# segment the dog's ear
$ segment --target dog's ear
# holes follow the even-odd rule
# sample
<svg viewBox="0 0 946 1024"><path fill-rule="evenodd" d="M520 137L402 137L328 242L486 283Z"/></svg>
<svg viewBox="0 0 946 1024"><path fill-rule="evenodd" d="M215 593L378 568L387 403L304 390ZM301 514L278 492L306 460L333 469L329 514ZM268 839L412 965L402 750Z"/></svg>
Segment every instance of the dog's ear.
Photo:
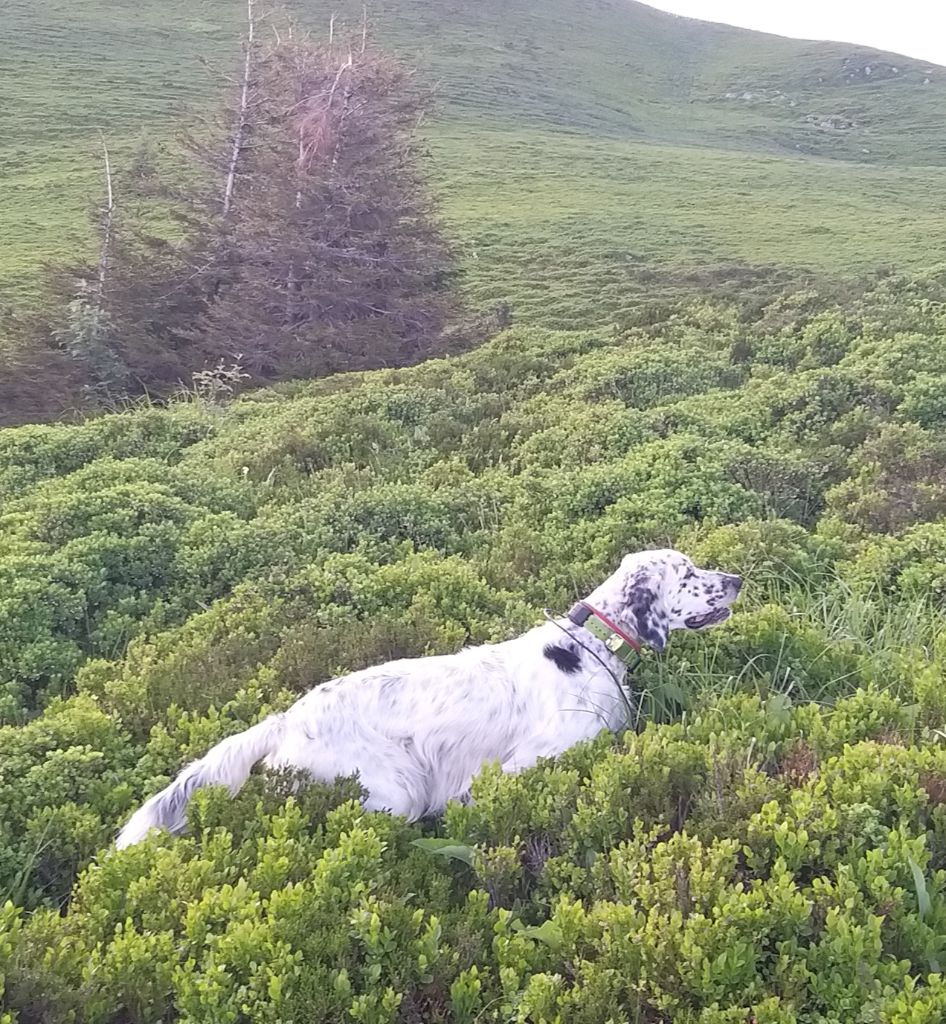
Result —
<svg viewBox="0 0 946 1024"><path fill-rule="evenodd" d="M662 606L660 598L660 580L650 572L643 571L635 574L625 592L628 617L633 624L639 640L661 653L664 649L669 635L668 617Z"/></svg>

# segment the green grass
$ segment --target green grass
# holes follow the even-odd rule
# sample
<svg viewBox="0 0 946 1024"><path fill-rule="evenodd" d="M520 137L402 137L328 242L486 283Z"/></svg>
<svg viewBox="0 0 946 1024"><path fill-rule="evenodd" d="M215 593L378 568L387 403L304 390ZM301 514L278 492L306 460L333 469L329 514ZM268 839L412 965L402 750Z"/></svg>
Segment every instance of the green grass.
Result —
<svg viewBox="0 0 946 1024"><path fill-rule="evenodd" d="M827 576L814 581L798 580L787 567L782 567L783 576L770 576L764 582L750 572L747 576L748 586L767 591L768 602L788 610L794 626L811 625L820 639L810 650L805 669L814 672L840 646L853 654L891 694L909 704L914 695L896 670L898 663L911 654L926 658L946 631L946 616L934 600L892 600L879 590L859 592ZM662 661L650 667L643 709L648 718L666 722L678 716L681 706L705 708L740 693L751 692L764 701L786 699L794 703L830 705L864 685L864 675L857 671L827 672L815 687L798 678L797 665L789 653L789 637L782 648L749 658L735 673L719 643L711 635L702 637L683 666ZM765 601L757 595L754 606L760 607Z"/></svg>
<svg viewBox="0 0 946 1024"><path fill-rule="evenodd" d="M434 149L443 173L443 206L461 250L469 291L478 303L510 302L520 319L558 327L577 327L627 315L647 292L671 286L681 271L722 266L737 268L785 266L841 277L863 273L886 263L920 266L946 257L946 210L935 198L946 190L946 168L888 169L826 161L602 139L591 150L583 137L540 132L484 131L478 137L477 163L470 161L468 135L460 125L444 130ZM693 290L694 282L684 273L678 287ZM502 181L502 202L497 202L496 181Z"/></svg>
<svg viewBox="0 0 946 1024"><path fill-rule="evenodd" d="M923 266L946 257L946 217L941 200L946 172L946 131L939 117L946 91L946 71L897 57L884 61L858 47L797 42L680 19L622 0L550 0L539 9L523 0L461 4L452 0L386 0L370 7L375 38L415 63L437 92L438 117L428 125L432 175L461 255L468 292L477 303L510 302L519 320L569 326L621 318L644 292L694 281L705 268L786 268L796 274L847 276L883 265ZM244 5L237 0L144 2L98 0L78 6L56 0L14 4L0 48L0 69L13 86L0 120L0 166L6 186L0 196L0 288L19 300L29 294L41 259L70 255L90 243L85 211L101 196L98 132L101 128L120 157L146 132L166 143L185 103L199 111L214 99L215 79L205 63L225 72L234 66ZM335 4L294 4L304 23L322 32ZM818 128L805 117L850 116L859 126L847 132ZM361 6L345 1L339 10L357 19Z"/></svg>

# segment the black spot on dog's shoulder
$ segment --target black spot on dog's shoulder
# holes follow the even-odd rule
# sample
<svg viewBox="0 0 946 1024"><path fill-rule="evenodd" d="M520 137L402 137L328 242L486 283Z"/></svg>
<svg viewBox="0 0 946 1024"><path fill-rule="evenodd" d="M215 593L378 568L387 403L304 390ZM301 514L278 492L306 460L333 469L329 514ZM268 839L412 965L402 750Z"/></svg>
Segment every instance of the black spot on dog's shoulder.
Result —
<svg viewBox="0 0 946 1024"><path fill-rule="evenodd" d="M559 644L549 644L545 646L543 652L544 656L553 662L559 670L568 675L578 673L581 663L581 657L575 650L569 649Z"/></svg>

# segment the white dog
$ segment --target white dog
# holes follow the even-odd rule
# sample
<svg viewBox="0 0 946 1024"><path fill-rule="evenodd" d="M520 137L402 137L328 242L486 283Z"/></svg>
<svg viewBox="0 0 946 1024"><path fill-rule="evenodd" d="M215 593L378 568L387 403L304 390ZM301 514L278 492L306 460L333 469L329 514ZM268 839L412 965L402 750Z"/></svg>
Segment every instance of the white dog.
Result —
<svg viewBox="0 0 946 1024"><path fill-rule="evenodd" d="M446 655L401 660L341 677L317 686L287 710L219 743L203 758L186 767L168 787L146 802L132 817L116 839L119 849L141 841L153 826L180 832L186 824L186 806L194 789L222 783L236 794L259 760L272 767L294 767L323 782L357 774L366 792L365 807L416 819L443 811L448 801L468 797L473 777L486 762L498 761L504 771L518 771L608 729L617 730L628 724L629 701L622 688L627 665L643 643L662 651L671 629L697 630L726 620L742 585L739 576L697 569L687 557L669 549L627 555L614 573L563 619L545 623L514 639Z"/></svg>

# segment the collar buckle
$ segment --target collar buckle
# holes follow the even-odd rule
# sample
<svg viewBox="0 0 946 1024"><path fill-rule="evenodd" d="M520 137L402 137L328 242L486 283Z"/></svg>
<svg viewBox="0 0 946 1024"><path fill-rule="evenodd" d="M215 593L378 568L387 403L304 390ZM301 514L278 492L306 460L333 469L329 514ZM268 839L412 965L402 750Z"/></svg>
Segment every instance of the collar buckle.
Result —
<svg viewBox="0 0 946 1024"><path fill-rule="evenodd" d="M623 639L613 632L604 641L606 647L614 654L619 655L621 651L622 647L628 646Z"/></svg>

